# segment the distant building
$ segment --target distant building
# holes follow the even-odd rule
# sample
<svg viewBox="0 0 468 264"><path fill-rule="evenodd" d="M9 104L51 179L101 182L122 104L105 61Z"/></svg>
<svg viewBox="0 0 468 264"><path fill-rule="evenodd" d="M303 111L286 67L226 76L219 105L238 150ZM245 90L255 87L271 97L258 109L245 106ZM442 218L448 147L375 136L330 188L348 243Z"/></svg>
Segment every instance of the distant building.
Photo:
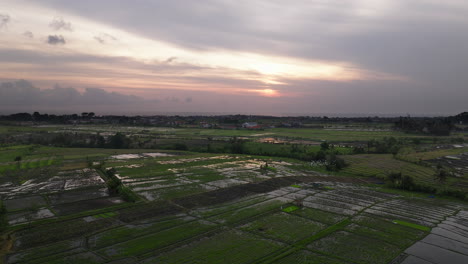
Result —
<svg viewBox="0 0 468 264"><path fill-rule="evenodd" d="M245 122L247 123L243 123L242 126L244 128L254 128L258 127L258 124L255 122Z"/></svg>
<svg viewBox="0 0 468 264"><path fill-rule="evenodd" d="M214 126L212 124L205 122L200 122L200 127L205 128L211 128Z"/></svg>

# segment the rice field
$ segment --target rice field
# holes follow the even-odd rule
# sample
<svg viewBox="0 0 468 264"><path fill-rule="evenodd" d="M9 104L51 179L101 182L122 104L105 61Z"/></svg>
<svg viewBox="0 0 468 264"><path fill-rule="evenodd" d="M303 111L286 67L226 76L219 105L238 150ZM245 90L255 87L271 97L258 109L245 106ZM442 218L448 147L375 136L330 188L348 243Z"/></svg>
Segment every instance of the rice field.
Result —
<svg viewBox="0 0 468 264"><path fill-rule="evenodd" d="M59 165L50 165L56 169L49 175L34 178L27 182L5 182L0 188L9 224L2 243L7 246L2 252L5 263L257 263L406 263L423 258L421 251L430 248L454 258L468 261L466 246L468 242L468 205L461 202L426 197L412 197L388 192L366 180L373 173L358 175L358 168L368 166L380 172L403 168L408 172L413 171L422 178L430 172L411 163L395 160L390 156L356 155L347 160L352 164L345 173L354 173L354 177L330 176L308 170L297 170L304 164L298 161L275 159L244 155L198 154L187 152L136 151L98 150L68 152L58 149L56 153L70 164L81 164L86 157L93 154L99 155L101 163L84 168L68 170ZM122 185L142 199L134 203L128 202L108 189L106 171L113 168ZM433 263L443 263L444 259L435 254L429 256ZM260 170L267 161L272 170ZM447 253L450 243L458 247ZM42 168L30 168L38 171Z"/></svg>
<svg viewBox="0 0 468 264"><path fill-rule="evenodd" d="M462 154L460 159L454 160L443 158L428 160L424 164L420 164L397 159L389 154L363 154L359 155L342 156L350 166L342 170L339 174L352 176L373 177L384 179L391 173L400 173L404 176L410 176L418 184L434 188L440 191L451 190L464 192L468 192L468 169L466 169L468 162L468 156ZM437 171L436 165L441 164L455 171L455 176L449 176L443 183L436 177Z"/></svg>

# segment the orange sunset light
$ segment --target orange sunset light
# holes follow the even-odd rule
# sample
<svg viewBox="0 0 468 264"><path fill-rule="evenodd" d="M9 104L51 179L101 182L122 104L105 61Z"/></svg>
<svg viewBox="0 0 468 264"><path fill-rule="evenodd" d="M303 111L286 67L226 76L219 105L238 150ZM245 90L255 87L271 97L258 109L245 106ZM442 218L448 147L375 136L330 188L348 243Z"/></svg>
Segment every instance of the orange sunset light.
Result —
<svg viewBox="0 0 468 264"><path fill-rule="evenodd" d="M268 97L280 97L281 95L277 90L271 89L257 89L253 90L247 90L248 92L255 93L261 96Z"/></svg>

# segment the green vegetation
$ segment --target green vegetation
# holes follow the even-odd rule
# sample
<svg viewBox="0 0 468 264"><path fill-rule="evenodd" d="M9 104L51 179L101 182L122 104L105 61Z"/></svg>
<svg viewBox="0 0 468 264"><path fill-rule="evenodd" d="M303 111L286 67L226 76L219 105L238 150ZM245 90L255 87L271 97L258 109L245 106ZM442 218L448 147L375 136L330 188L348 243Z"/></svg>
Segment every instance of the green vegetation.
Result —
<svg viewBox="0 0 468 264"><path fill-rule="evenodd" d="M121 180L116 176L114 168L109 170L105 171L105 172L101 170L101 174L105 176L107 180L106 182L110 193L113 194L117 194L121 196L125 201L130 202L137 202L140 198L135 194L126 186L123 185Z"/></svg>
<svg viewBox="0 0 468 264"><path fill-rule="evenodd" d="M292 205L294 206L290 206L283 209L283 212L285 212L289 213L294 211L300 209L298 206Z"/></svg>
<svg viewBox="0 0 468 264"><path fill-rule="evenodd" d="M89 238L89 244L92 249L97 249L112 245L120 242L124 242L132 239L140 237L167 229L180 225L188 223L182 219L173 217L173 218L161 220L150 224L145 224L133 226L134 225L125 225L114 228L97 234Z"/></svg>
<svg viewBox="0 0 468 264"><path fill-rule="evenodd" d="M163 247L175 242L183 240L208 231L214 227L212 225L198 222L190 222L190 223L147 235L142 237L136 238L104 249L98 250L99 253L110 258L118 258L128 256L140 255L151 250Z"/></svg>
<svg viewBox="0 0 468 264"><path fill-rule="evenodd" d="M343 231L339 231L315 241L308 246L309 249L313 251L320 252L327 255L338 256L343 259L347 259L359 263L380 263L385 264L392 260L400 252L400 248L394 245L378 240L358 235Z"/></svg>
<svg viewBox="0 0 468 264"><path fill-rule="evenodd" d="M219 223L228 224L233 224L247 219L253 217L260 215L267 212L276 211L283 203L279 201L269 201L243 208L234 211L230 211L226 213L220 214L214 217L208 219Z"/></svg>
<svg viewBox="0 0 468 264"><path fill-rule="evenodd" d="M171 252L162 255L154 259L150 259L142 263L165 263L169 264L184 263L229 263L236 264L249 263L262 256L269 254L281 248L281 244L277 243L246 233L231 231L226 231L206 239L192 243L185 247L179 248Z"/></svg>
<svg viewBox="0 0 468 264"><path fill-rule="evenodd" d="M420 230L429 232L431 229L431 228L424 226L412 223L407 222L402 220L396 220L392 221L396 224L397 224L413 228Z"/></svg>
<svg viewBox="0 0 468 264"><path fill-rule="evenodd" d="M113 212L106 212L108 213L97 214L99 215L94 215L94 217L99 218L106 218L113 217L117 215L117 213Z"/></svg>
<svg viewBox="0 0 468 264"><path fill-rule="evenodd" d="M0 200L0 232L6 229L8 225L7 217L6 213L7 213L6 209L2 200Z"/></svg>
<svg viewBox="0 0 468 264"><path fill-rule="evenodd" d="M347 263L336 259L324 256L319 255L306 250L301 250L303 251L296 252L274 262L272 263L277 264L289 264L294 263L315 264L340 264Z"/></svg>
<svg viewBox="0 0 468 264"><path fill-rule="evenodd" d="M302 128L266 128L262 130L234 129L202 129L194 127L167 128L148 126L95 125L53 126L45 128L0 127L11 138L17 134L18 142L4 143L0 148L0 186L2 197L0 204L0 255L9 263L109 263L115 261L138 263L337 263L388 263L444 221L453 221L459 211L467 211L467 204L463 202L468 186L468 179L465 170L467 147L457 146L460 135L435 137L423 134L409 134L391 130L392 124L363 123L304 124ZM438 199L440 195L452 196L450 200Z"/></svg>
<svg viewBox="0 0 468 264"><path fill-rule="evenodd" d="M294 214L307 218L312 220L321 222L327 224L334 224L344 219L343 215L336 214L324 211L312 208L303 208L300 210L293 211Z"/></svg>
<svg viewBox="0 0 468 264"><path fill-rule="evenodd" d="M417 162L429 160L451 155L456 155L468 152L468 148L466 147L462 147L464 148L457 148L445 149L433 150L417 152L416 151L412 149L398 153L397 157L400 159L411 162Z"/></svg>
<svg viewBox="0 0 468 264"><path fill-rule="evenodd" d="M466 185L468 178L464 177L458 177L448 176L448 171L441 177L438 176L442 170L438 171L434 168L400 160L394 158L388 154L364 154L362 155L342 156L346 161L350 165L339 172L339 175L352 176L377 177L388 181L392 187L414 191L419 191L429 193L436 193L453 196L461 199L465 199L465 195L468 190L468 185Z"/></svg>
<svg viewBox="0 0 468 264"><path fill-rule="evenodd" d="M326 225L290 214L280 213L270 215L266 216L253 221L242 227L242 229L267 237L278 239L279 241L294 242L304 239L311 236L317 232L325 228Z"/></svg>

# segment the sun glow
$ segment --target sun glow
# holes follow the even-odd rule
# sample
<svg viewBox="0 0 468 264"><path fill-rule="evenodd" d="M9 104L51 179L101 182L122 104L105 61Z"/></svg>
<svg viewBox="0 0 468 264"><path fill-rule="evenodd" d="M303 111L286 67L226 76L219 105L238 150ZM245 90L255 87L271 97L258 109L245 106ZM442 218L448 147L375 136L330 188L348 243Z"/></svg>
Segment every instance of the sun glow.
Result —
<svg viewBox="0 0 468 264"><path fill-rule="evenodd" d="M7 49L14 47L19 51L27 52L38 56L38 63L33 60L26 62L11 62L2 65L4 69L0 77L16 78L37 80L52 83L60 83L83 88L95 86L106 87L151 88L181 90L220 91L225 94L234 93L247 93L265 97L291 96L292 92L280 93L275 87L286 86L296 80L317 80L338 81L361 80L375 78L385 79L394 78L366 71L348 62L319 60L222 49L208 49L201 51L196 51L156 39L149 38L83 17L61 12L60 16L73 25L73 31L51 31L49 24L52 18L57 17L57 10L28 3L19 4L22 0L0 2L0 9L11 15L14 22L3 29L0 48ZM44 67L43 58L64 58L55 72L49 67ZM62 35L67 42L62 45L47 45L47 35ZM26 29L35 35L28 38L21 34ZM19 5L22 12L17 12Z"/></svg>
<svg viewBox="0 0 468 264"><path fill-rule="evenodd" d="M277 90L271 89L257 89L253 90L246 90L251 93L255 93L261 96L268 97L280 97L281 95Z"/></svg>
<svg viewBox="0 0 468 264"><path fill-rule="evenodd" d="M261 91L265 96L272 97L279 96L278 92L276 90L268 89L263 89L265 90L261 90Z"/></svg>

